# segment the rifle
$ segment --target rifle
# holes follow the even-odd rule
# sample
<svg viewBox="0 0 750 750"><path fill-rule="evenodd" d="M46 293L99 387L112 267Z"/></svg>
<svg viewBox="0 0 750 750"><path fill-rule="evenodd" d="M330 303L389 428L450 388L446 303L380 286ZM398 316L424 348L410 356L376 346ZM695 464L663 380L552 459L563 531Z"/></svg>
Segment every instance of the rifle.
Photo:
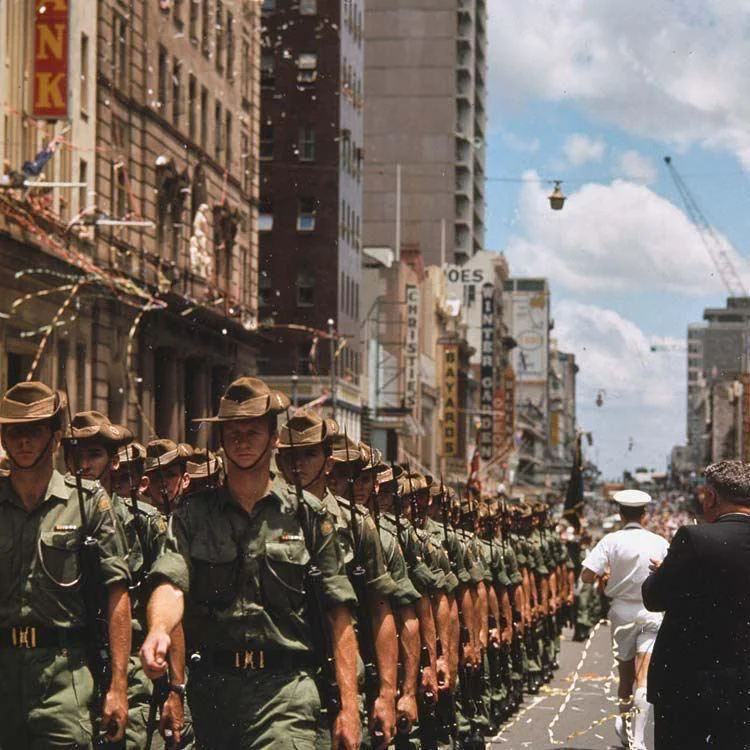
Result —
<svg viewBox="0 0 750 750"><path fill-rule="evenodd" d="M83 537L79 550L80 581L82 589L87 636L86 641L87 659L94 683L93 715L98 718L102 713L104 701L111 682L111 659L108 640L108 624L106 614L106 603L102 600L101 565L97 540L91 535L85 505L83 483L78 451L78 440L75 436L69 396L65 382L66 404L71 433L70 447L82 526ZM118 730L117 722L113 718L104 731L94 729L93 745L97 748L103 748L108 746L107 738L116 734Z"/></svg>
<svg viewBox="0 0 750 750"><path fill-rule="evenodd" d="M359 640L360 654L364 663L365 679L365 694L366 712L369 717L380 690L380 681L374 649L374 638L366 581L366 571L360 560L361 534L355 517L356 511L354 492L354 478L350 459L348 435L345 427L344 435L346 462L348 470L347 485L347 492L350 505L350 518L349 523L353 546L353 564L350 574L357 598L358 606L357 628L360 636ZM371 735L374 747L382 746L384 736L383 728L378 721L372 728Z"/></svg>
<svg viewBox="0 0 750 750"><path fill-rule="evenodd" d="M327 710L329 723L332 726L340 710L341 704L340 689L336 679L332 640L328 629L324 623L326 608L322 588L322 572L313 560L312 556L307 568L305 592L309 612L315 651L323 656L321 667L320 689L323 706ZM292 431L290 426L289 433L291 462L296 496L298 501L298 513L300 517L303 501L303 493L294 451ZM302 522L304 532L308 526ZM313 546L308 542L311 553Z"/></svg>

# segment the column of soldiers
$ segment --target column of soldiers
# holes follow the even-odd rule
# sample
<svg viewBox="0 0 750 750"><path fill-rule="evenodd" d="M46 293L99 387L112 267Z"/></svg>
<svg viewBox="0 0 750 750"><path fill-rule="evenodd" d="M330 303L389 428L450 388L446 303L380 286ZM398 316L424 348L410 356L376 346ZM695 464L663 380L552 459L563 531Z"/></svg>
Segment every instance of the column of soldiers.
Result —
<svg viewBox="0 0 750 750"><path fill-rule="evenodd" d="M480 748L517 711L527 693L536 693L556 670L562 626L572 619L574 567L543 503L512 502L503 495L486 498L472 482L456 491L441 480L383 460L377 449L351 439L335 422L303 409L291 415L289 398L255 378L243 377L228 386L216 416L201 421L213 425L222 456L162 437L140 446L128 429L91 410L70 415L65 394L34 381L13 386L0 401L0 433L9 468L0 479L0 701L6 712L0 727L0 750L31 748L311 748ZM55 454L61 446L67 475L55 470Z"/></svg>

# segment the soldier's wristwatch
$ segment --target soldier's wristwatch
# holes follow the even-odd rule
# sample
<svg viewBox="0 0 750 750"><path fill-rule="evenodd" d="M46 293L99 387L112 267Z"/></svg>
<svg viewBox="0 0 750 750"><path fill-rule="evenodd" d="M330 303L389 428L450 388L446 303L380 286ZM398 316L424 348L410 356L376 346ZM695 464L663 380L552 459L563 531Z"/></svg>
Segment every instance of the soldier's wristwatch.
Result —
<svg viewBox="0 0 750 750"><path fill-rule="evenodd" d="M178 694L180 698L184 701L186 693L186 684L177 684L169 683L169 691Z"/></svg>

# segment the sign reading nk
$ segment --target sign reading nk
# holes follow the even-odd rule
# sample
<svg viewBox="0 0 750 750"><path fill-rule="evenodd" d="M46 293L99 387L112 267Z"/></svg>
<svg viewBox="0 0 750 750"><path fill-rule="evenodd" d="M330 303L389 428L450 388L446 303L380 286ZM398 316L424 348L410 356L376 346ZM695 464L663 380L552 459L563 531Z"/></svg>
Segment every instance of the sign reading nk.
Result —
<svg viewBox="0 0 750 750"><path fill-rule="evenodd" d="M69 42L69 0L35 0L34 67L33 105L32 114L35 118L58 119L66 119L68 112Z"/></svg>

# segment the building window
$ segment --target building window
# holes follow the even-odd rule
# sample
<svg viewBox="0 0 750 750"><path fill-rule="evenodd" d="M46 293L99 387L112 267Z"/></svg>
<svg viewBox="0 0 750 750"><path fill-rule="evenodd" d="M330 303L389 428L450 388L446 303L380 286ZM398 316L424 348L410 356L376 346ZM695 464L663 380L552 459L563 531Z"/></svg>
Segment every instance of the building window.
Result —
<svg viewBox="0 0 750 750"><path fill-rule="evenodd" d="M312 16L317 14L317 0L300 0L300 5L299 9L300 15L307 16Z"/></svg>
<svg viewBox="0 0 750 750"><path fill-rule="evenodd" d="M232 132L233 124L231 112L227 111L225 115L225 152L226 164L231 170L231 166L233 154L232 149Z"/></svg>
<svg viewBox="0 0 750 750"><path fill-rule="evenodd" d="M249 109L249 97L251 78L251 66L250 47L247 41L243 40L242 44L241 67L241 91L243 102L243 108ZM261 80L263 74L261 70Z"/></svg>
<svg viewBox="0 0 750 750"><path fill-rule="evenodd" d="M302 125L299 129L299 141L298 145L299 159L302 162L313 162L315 159L315 131L313 125Z"/></svg>
<svg viewBox="0 0 750 750"><path fill-rule="evenodd" d="M296 282L297 298L297 306L302 307L310 307L314 306L315 297L314 292L315 286L314 277L306 272L302 271L297 274Z"/></svg>
<svg viewBox="0 0 750 750"><path fill-rule="evenodd" d="M214 113L215 154L216 161L220 161L223 148L223 140L222 136L223 130L223 108L221 103L217 101L215 104Z"/></svg>
<svg viewBox="0 0 750 750"><path fill-rule="evenodd" d="M197 93L197 80L193 74L190 74L188 84L188 133L190 140L194 142L196 137L195 101Z"/></svg>
<svg viewBox="0 0 750 750"><path fill-rule="evenodd" d="M207 87L201 87L200 115L201 119L200 136L200 145L205 150L207 149L208 133L208 115L209 97Z"/></svg>
<svg viewBox="0 0 750 750"><path fill-rule="evenodd" d="M190 0L189 19L189 38L192 45L197 46L199 41L198 36L199 3L199 0Z"/></svg>
<svg viewBox="0 0 750 750"><path fill-rule="evenodd" d="M261 10L263 14L268 14L274 12L276 9L276 0L262 0Z"/></svg>
<svg viewBox="0 0 750 750"><path fill-rule="evenodd" d="M259 201L258 228L259 232L267 233L272 231L274 222L273 207L272 201L265 199Z"/></svg>
<svg viewBox="0 0 750 750"><path fill-rule="evenodd" d="M210 59L210 28L211 24L210 19L210 0L202 0L201 17L202 15L202 39L201 50L204 57Z"/></svg>
<svg viewBox="0 0 750 750"><path fill-rule="evenodd" d="M123 90L127 85L128 61L128 53L127 39L128 25L125 16L116 11L113 17L113 43L112 47L113 63L113 71L112 75L113 83Z"/></svg>
<svg viewBox="0 0 750 750"><path fill-rule="evenodd" d="M129 176L128 169L130 149L129 145L129 130L127 122L118 118L113 118L112 127L112 139L115 153L117 157L113 162L111 168L111 182L112 188L111 203L113 212L116 218L121 218L129 212L128 185Z"/></svg>
<svg viewBox="0 0 750 750"><path fill-rule="evenodd" d="M260 138L260 160L269 160L273 159L274 153L274 129L272 124L265 124L261 125Z"/></svg>
<svg viewBox="0 0 750 750"><path fill-rule="evenodd" d="M178 30L182 30L184 25L182 13L183 0L173 0L173 20L174 24Z"/></svg>
<svg viewBox="0 0 750 750"><path fill-rule="evenodd" d="M161 45L158 46L158 74L157 107L163 114L166 110L167 102L168 70L168 61L167 50Z"/></svg>
<svg viewBox="0 0 750 750"><path fill-rule="evenodd" d="M234 82L235 78L234 64L235 50L234 25L234 18L232 13L228 11L226 24L227 26L227 77L230 82Z"/></svg>
<svg viewBox="0 0 750 750"><path fill-rule="evenodd" d="M273 88L275 85L275 57L273 52L268 52L264 51L261 55L261 88ZM248 60L249 58L249 50L248 52Z"/></svg>
<svg viewBox="0 0 750 750"><path fill-rule="evenodd" d="M270 306L272 303L272 291L270 279L265 271L259 274L258 289L259 306Z"/></svg>
<svg viewBox="0 0 750 750"><path fill-rule="evenodd" d="M298 232L311 232L315 230L316 220L315 199L306 197L298 200L298 210L297 223L296 227Z"/></svg>
<svg viewBox="0 0 750 750"><path fill-rule="evenodd" d="M181 63L177 58L173 58L172 93L172 106L173 122L175 126L179 126L180 118L182 113L181 108L181 104L182 92L181 88L182 82L182 67Z"/></svg>
<svg viewBox="0 0 750 750"><path fill-rule="evenodd" d="M87 185L84 185L78 188L78 199L79 205L78 210L81 211L87 207ZM79 182L86 183L88 178L88 170L87 161L83 159L79 159Z"/></svg>
<svg viewBox="0 0 750 750"><path fill-rule="evenodd" d="M80 53L80 63L81 67L80 84L80 109L83 116L87 118L88 104L88 88L89 66L89 37L85 34L81 34Z"/></svg>
<svg viewBox="0 0 750 750"><path fill-rule="evenodd" d="M301 53L298 58L297 63L298 72L297 73L297 82L306 85L313 84L317 78L317 55L314 53Z"/></svg>
<svg viewBox="0 0 750 750"><path fill-rule="evenodd" d="M224 33L223 4L222 0L216 0L215 19L215 66L217 71L223 72L224 68L224 41L225 37Z"/></svg>

